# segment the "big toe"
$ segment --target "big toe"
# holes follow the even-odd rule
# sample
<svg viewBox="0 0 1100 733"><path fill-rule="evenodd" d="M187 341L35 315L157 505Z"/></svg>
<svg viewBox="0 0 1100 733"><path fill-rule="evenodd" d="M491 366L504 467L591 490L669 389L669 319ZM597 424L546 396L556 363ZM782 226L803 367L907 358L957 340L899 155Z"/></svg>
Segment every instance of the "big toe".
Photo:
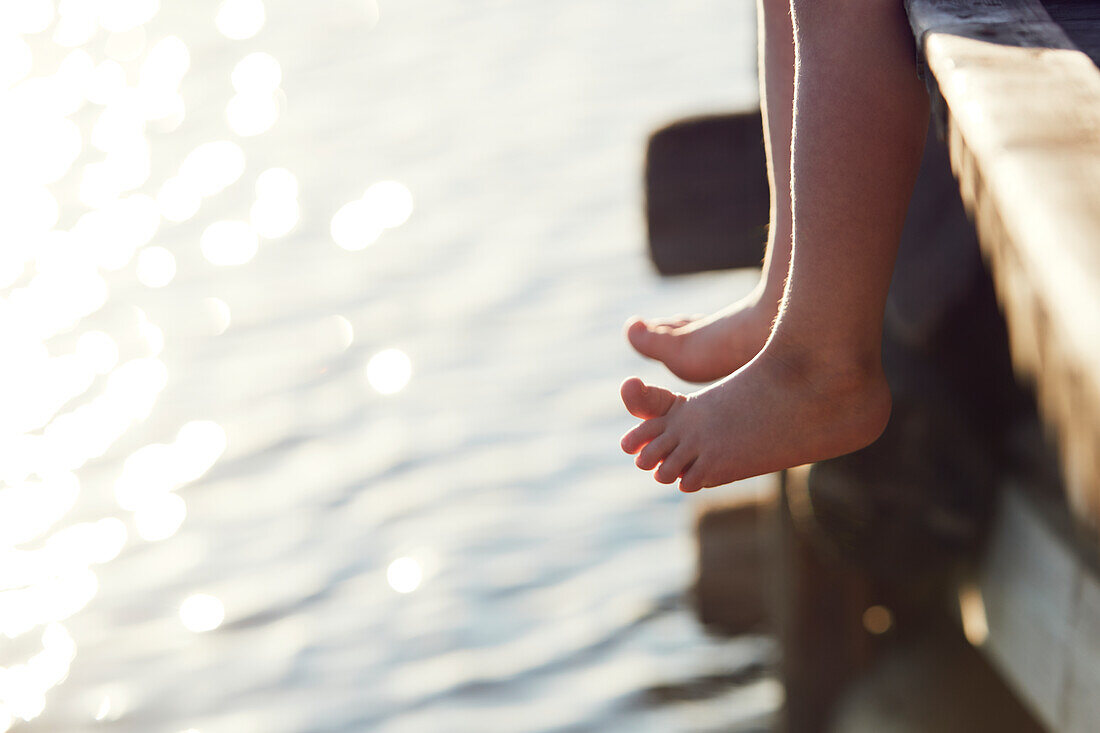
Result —
<svg viewBox="0 0 1100 733"><path fill-rule="evenodd" d="M640 378L632 377L623 382L620 390L622 399L628 411L636 417L643 419L650 419L664 415L669 411L679 398L677 394L663 388L646 385Z"/></svg>
<svg viewBox="0 0 1100 733"><path fill-rule="evenodd" d="M633 319L627 324L626 335L628 340L635 350L643 355L654 359L663 360L673 346L674 336L672 330L686 323L686 319L678 319L672 322L650 322L640 319Z"/></svg>

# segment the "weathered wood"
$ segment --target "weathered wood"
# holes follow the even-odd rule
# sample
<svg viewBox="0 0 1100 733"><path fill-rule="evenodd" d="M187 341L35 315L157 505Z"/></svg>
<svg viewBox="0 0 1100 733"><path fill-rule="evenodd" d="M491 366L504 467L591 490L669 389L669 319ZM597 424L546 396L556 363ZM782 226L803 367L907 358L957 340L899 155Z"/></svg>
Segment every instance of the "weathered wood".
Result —
<svg viewBox="0 0 1100 733"><path fill-rule="evenodd" d="M863 612L876 602L871 581L861 570L840 561L839 557L814 540L821 534L815 527L808 491L808 466L784 472L779 509L776 513L774 591L780 640L783 648L782 673L786 694L784 716L785 730L789 733L816 733L828 730L835 709L845 689L870 663L873 645L861 622Z"/></svg>
<svg viewBox="0 0 1100 733"><path fill-rule="evenodd" d="M855 683L840 705L832 733L1041 733L1044 729L1028 713L988 662L957 634L928 633L917 637L886 651L871 669Z"/></svg>
<svg viewBox="0 0 1100 733"><path fill-rule="evenodd" d="M770 201L760 110L756 109L740 113L708 116L678 121L652 134L646 151L645 194L650 257L661 274L669 275L723 269L761 266L766 241Z"/></svg>
<svg viewBox="0 0 1100 733"><path fill-rule="evenodd" d="M1100 71L1053 21L1037 0L908 0L912 27L946 106L952 164L987 257L1009 325L1015 364L1035 381L1042 412L1057 429L1069 497L1078 515L1100 525L1100 186Z"/></svg>
<svg viewBox="0 0 1100 733"><path fill-rule="evenodd" d="M646 154L645 197L650 258L663 275L761 266L764 256L770 203L760 111L756 110L686 119L668 125L651 135ZM930 127L918 176L903 229L897 267L886 311L888 326L910 341L923 341L965 289L977 267L975 238L951 174L946 147Z"/></svg>
<svg viewBox="0 0 1100 733"><path fill-rule="evenodd" d="M775 508L778 485L760 495L740 496L707 501L697 510L695 525L697 556L697 572L692 588L692 596L696 613L701 623L711 632L729 635L737 635L769 628L765 590L767 573L764 534L771 525L766 518ZM778 475L769 478L778 483Z"/></svg>
<svg viewBox="0 0 1100 733"><path fill-rule="evenodd" d="M1095 63L1100 64L1100 4L1081 0L1042 0L1046 10L1077 47L1089 56Z"/></svg>
<svg viewBox="0 0 1100 733"><path fill-rule="evenodd" d="M934 126L929 125L921 163L903 228L885 312L885 330L891 336L911 345L928 345L951 310L963 299L982 267L975 233L968 219L950 168L948 153Z"/></svg>
<svg viewBox="0 0 1100 733"><path fill-rule="evenodd" d="M1100 580L1092 567L1081 559L1067 521L1058 521L1058 506L1037 506L1042 500L1013 485L1005 487L989 545L973 581L978 592L963 613L982 616L989 635L974 639L1040 720L1052 730L1068 733L1095 731L1100 714L1100 618ZM969 623L981 627L983 619L970 619Z"/></svg>

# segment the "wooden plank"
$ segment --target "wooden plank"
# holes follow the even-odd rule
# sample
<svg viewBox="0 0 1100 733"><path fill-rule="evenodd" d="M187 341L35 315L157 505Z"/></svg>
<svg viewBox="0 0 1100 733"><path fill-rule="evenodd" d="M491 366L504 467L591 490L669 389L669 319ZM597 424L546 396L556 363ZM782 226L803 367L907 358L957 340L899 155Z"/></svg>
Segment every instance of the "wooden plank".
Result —
<svg viewBox="0 0 1100 733"><path fill-rule="evenodd" d="M1051 16L1078 48L1088 55L1095 63L1100 64L1100 3L1077 0L1042 0L1044 7Z"/></svg>
<svg viewBox="0 0 1100 733"><path fill-rule="evenodd" d="M655 132L648 141L645 165L645 198L649 248L652 261L663 276L729 268L759 267L763 260L769 217L770 197L760 110L755 109L744 112L691 118L675 122Z"/></svg>
<svg viewBox="0 0 1100 733"><path fill-rule="evenodd" d="M1074 633L1067 673L1067 683L1070 687L1066 696L1067 703L1062 711L1067 731L1084 733L1095 731L1100 720L1100 698L1096 693L1100 688L1100 638L1100 585L1092 578L1081 582L1074 623Z"/></svg>
<svg viewBox="0 0 1100 733"><path fill-rule="evenodd" d="M1069 497L1079 515L1100 526L1100 71L1070 40L1036 0L908 0L911 24L948 111L948 128L952 162L966 205L974 220L1006 313L1016 366L1035 380L1043 414L1057 428Z"/></svg>
<svg viewBox="0 0 1100 733"><path fill-rule="evenodd" d="M691 595L698 620L712 633L734 636L762 630L769 625L767 606L764 589L767 581L765 528L771 528L770 514L774 511L779 488L778 474L768 477L769 486L763 491L747 495L722 495L706 497L697 505L694 530L697 552L696 576L692 584Z"/></svg>
<svg viewBox="0 0 1100 733"><path fill-rule="evenodd" d="M1078 574L1075 559L1032 514L1015 491L1006 493L978 584L984 603L988 633L984 646L993 662L1048 726L1061 721L1061 692L1065 686L1065 656ZM964 606L964 627L972 623L965 614L976 612Z"/></svg>
<svg viewBox="0 0 1100 733"><path fill-rule="evenodd" d="M1100 583L1094 570L1082 561L1073 537L1059 523L1050 521L1035 504L1037 500L1017 486L1006 487L987 549L976 578L977 593L963 604L964 628L985 624L989 635L973 639L1038 718L1050 729L1069 733L1095 731L1100 720L1100 699L1095 695L1100 686ZM966 619L966 615L983 615L985 619Z"/></svg>
<svg viewBox="0 0 1100 733"><path fill-rule="evenodd" d="M845 689L868 666L872 656L872 641L860 622L863 612L875 602L874 588L867 574L823 550L824 543L815 525L808 492L809 465L783 471L778 510L775 514L775 546L772 591L779 614L776 620L783 650L782 675L785 689L784 730L794 733L823 733L829 730L834 710Z"/></svg>

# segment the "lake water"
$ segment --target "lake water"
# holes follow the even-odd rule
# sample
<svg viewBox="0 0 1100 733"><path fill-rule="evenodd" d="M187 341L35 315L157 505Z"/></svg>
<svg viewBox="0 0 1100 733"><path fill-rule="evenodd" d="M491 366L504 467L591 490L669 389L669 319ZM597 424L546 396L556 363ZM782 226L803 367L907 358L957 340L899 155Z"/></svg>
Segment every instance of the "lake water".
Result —
<svg viewBox="0 0 1100 733"><path fill-rule="evenodd" d="M674 118L755 104L753 15L745 1L533 2L529 0L279 1L22 0L4 5L0 43L0 213L0 350L0 730L228 733L334 731L744 731L765 729L781 699L767 638L712 639L699 628L684 597L695 567L691 515L707 496L684 497L635 469L616 443L633 422L618 403L617 385L631 374L673 383L660 367L633 356L619 333L626 316L711 310L749 290L751 272L660 281L644 259L640 158L648 131Z"/></svg>

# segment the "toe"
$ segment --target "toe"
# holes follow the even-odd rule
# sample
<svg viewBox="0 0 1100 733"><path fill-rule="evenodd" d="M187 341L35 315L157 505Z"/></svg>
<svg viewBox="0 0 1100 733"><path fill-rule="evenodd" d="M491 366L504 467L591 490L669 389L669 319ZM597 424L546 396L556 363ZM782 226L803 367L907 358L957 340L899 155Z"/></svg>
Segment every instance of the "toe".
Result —
<svg viewBox="0 0 1100 733"><path fill-rule="evenodd" d="M679 490L686 493L690 493L698 491L703 487L703 469L698 458L684 470L680 481Z"/></svg>
<svg viewBox="0 0 1100 733"><path fill-rule="evenodd" d="M626 337L634 349L647 356L652 356L652 343L654 335L649 324L645 321L639 318L635 318L628 321L626 328Z"/></svg>
<svg viewBox="0 0 1100 733"><path fill-rule="evenodd" d="M682 396L663 388L649 386L636 377L632 377L623 383L620 390L622 399L628 411L637 418L648 419L665 415Z"/></svg>
<svg viewBox="0 0 1100 733"><path fill-rule="evenodd" d="M670 484L675 482L684 471L685 466L689 465L694 458L694 452L688 447L684 445L680 445L664 460L658 469L655 474L655 479L659 482L665 484Z"/></svg>
<svg viewBox="0 0 1100 733"><path fill-rule="evenodd" d="M675 337L676 329L685 325L686 321L680 318L657 321L647 321L635 318L629 321L626 330L627 339L636 351L647 357L663 361L669 356L677 341Z"/></svg>
<svg viewBox="0 0 1100 733"><path fill-rule="evenodd" d="M648 443L638 455L635 461L637 467L643 470L652 470L676 448L678 441L678 437L664 433Z"/></svg>
<svg viewBox="0 0 1100 733"><path fill-rule="evenodd" d="M624 452L631 454L635 454L651 441L663 432L665 428L665 421L659 418L645 421L625 434L621 440L621 446Z"/></svg>

